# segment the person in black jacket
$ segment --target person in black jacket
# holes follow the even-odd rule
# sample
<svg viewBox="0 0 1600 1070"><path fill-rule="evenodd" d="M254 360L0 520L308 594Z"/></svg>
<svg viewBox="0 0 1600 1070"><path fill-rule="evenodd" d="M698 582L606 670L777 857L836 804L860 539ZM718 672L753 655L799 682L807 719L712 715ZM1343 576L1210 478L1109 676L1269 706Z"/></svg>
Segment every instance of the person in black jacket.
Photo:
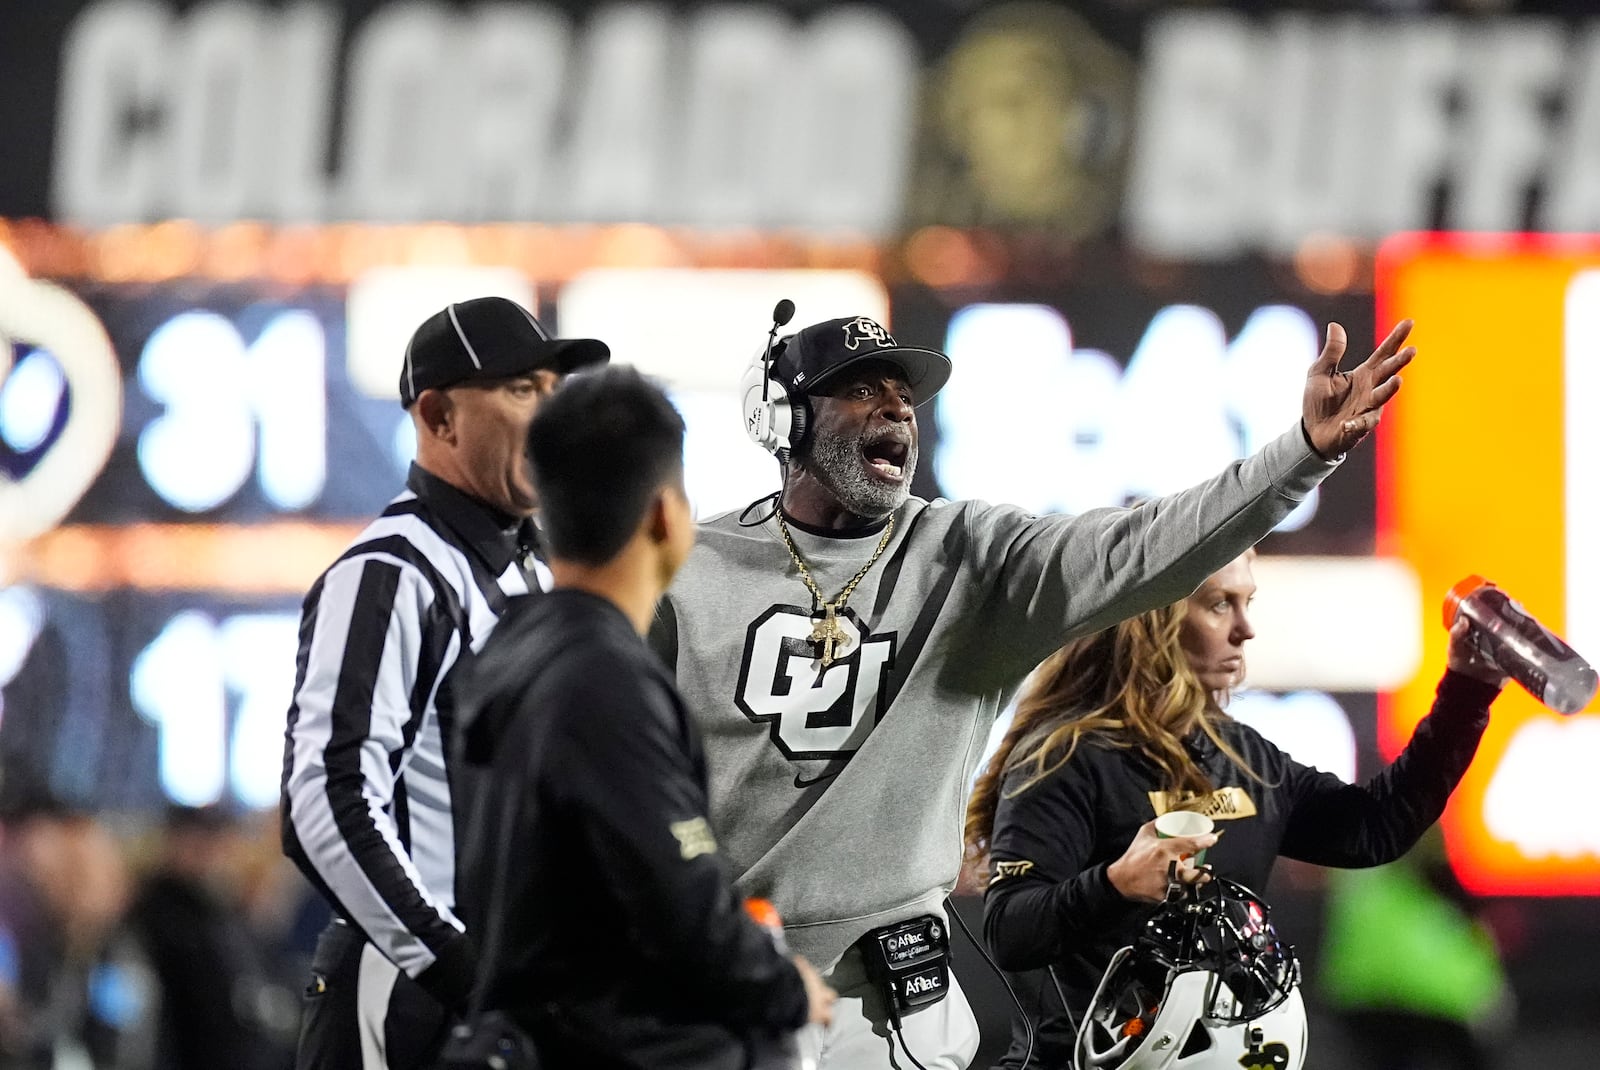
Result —
<svg viewBox="0 0 1600 1070"><path fill-rule="evenodd" d="M656 603L693 543L695 527L682 482L683 423L662 393L629 368L576 377L556 392L532 423L528 439L554 588L514 602L474 665L463 708L465 762L483 770L471 836L462 859L464 918L483 948L473 999L476 1011L501 1013L532 1038L546 1067L741 1070L806 1022L826 1022L834 996L804 959L788 959L741 907L707 818L706 771L700 739L665 668L643 641Z"/></svg>
<svg viewBox="0 0 1600 1070"><path fill-rule="evenodd" d="M447 744L455 721L453 677L491 632L510 598L541 588L544 576L532 517L537 505L524 453L528 422L564 374L609 360L609 347L595 339L553 339L527 309L500 296L451 303L419 324L402 357L396 389L415 430L417 452L402 492L313 583L302 604L294 688L287 713L280 816L283 849L335 914L317 942L302 1008L296 1070L420 1070L431 1065L468 995L475 969L472 939L456 913L456 858L466 809Z"/></svg>
<svg viewBox="0 0 1600 1070"><path fill-rule="evenodd" d="M1131 942L1166 892L1170 864L1186 882L1207 879L1191 858L1205 848L1207 869L1259 891L1278 855L1327 866L1364 868L1397 859L1437 820L1475 752L1504 677L1477 654L1462 622L1452 631L1448 664L1433 708L1394 763L1360 787L1296 762L1253 729L1229 719L1221 706L1244 672L1243 644L1254 636L1247 609L1255 590L1248 552L1211 577L1190 598L1070 643L1041 665L1012 725L975 787L965 825L969 851L989 860L983 932L998 964L1013 975L1037 1030L1030 1066L1054 1068L1070 1066L1076 1028L1113 953ZM1153 818L1172 809L1199 810L1229 833L1158 839ZM1026 1045L1023 1023L1014 1021L1012 1046L998 1066L1022 1067Z"/></svg>

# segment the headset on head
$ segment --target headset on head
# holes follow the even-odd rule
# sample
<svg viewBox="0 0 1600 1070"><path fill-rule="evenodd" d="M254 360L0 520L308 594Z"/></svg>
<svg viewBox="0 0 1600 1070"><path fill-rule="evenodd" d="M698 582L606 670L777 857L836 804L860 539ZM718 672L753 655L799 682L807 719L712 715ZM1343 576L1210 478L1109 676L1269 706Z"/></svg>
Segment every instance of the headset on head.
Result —
<svg viewBox="0 0 1600 1070"><path fill-rule="evenodd" d="M777 331L792 319L796 308L791 300L783 299L773 309L773 323L761 354L749 364L741 380L740 393L745 428L751 440L787 464L790 456L803 442L810 415L804 396L791 398L785 386L771 377L771 365L777 340Z"/></svg>

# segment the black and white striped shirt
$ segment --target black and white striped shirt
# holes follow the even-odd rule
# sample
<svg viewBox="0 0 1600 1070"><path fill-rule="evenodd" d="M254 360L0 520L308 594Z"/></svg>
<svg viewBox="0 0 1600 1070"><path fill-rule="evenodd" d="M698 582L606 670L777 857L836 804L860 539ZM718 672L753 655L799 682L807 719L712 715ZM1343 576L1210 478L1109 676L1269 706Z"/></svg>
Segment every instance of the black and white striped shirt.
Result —
<svg viewBox="0 0 1600 1070"><path fill-rule="evenodd" d="M533 558L532 524L506 518L414 464L405 491L312 586L303 604L295 689L287 720L282 813L284 849L337 910L397 966L449 1002L464 997L472 965L454 909L457 820L446 766L454 703L448 683L464 652L479 650L511 598L542 584L543 565Z"/></svg>

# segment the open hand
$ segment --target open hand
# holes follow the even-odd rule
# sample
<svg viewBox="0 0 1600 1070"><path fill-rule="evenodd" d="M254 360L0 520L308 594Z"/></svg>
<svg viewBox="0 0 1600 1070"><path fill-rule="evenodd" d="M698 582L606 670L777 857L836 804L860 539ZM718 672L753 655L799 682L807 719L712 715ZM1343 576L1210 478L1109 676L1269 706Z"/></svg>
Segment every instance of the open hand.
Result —
<svg viewBox="0 0 1600 1070"><path fill-rule="evenodd" d="M1176 877L1187 884L1209 880L1209 872L1194 865L1194 855L1218 842L1216 832L1199 835L1164 838L1158 836L1153 820L1143 824L1124 854L1108 867L1107 875L1114 888L1127 900L1158 902L1164 899L1167 891L1169 867L1176 862Z"/></svg>
<svg viewBox="0 0 1600 1070"><path fill-rule="evenodd" d="M1329 323L1324 349L1309 370L1303 398L1303 422L1312 446L1323 458L1332 459L1350 450L1378 425L1383 407L1398 391L1402 383L1397 374L1416 356L1415 347L1400 348L1412 329L1412 320L1401 320L1366 360L1347 373L1337 370L1346 350L1346 333L1339 323Z"/></svg>

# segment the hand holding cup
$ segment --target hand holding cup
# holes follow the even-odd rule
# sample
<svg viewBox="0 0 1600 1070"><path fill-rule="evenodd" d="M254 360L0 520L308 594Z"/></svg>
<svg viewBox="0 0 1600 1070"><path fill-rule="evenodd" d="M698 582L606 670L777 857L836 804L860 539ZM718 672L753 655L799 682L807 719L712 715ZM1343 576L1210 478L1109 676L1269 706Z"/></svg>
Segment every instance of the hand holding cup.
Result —
<svg viewBox="0 0 1600 1070"><path fill-rule="evenodd" d="M1170 811L1157 817L1154 822L1157 837L1161 839L1191 838L1210 835L1214 830L1214 822L1209 816L1193 811ZM1192 860L1193 865L1197 867L1204 865L1206 850L1202 848L1191 856L1183 854L1182 858Z"/></svg>
<svg viewBox="0 0 1600 1070"><path fill-rule="evenodd" d="M1210 877L1207 871L1200 869L1206 850L1218 841L1211 818L1184 810L1166 814L1142 826L1124 854L1108 867L1107 876L1115 889L1127 900L1158 902L1166 897L1169 871L1176 864L1174 872L1178 879L1187 883L1202 882ZM1158 826L1163 825L1170 831L1163 832Z"/></svg>

